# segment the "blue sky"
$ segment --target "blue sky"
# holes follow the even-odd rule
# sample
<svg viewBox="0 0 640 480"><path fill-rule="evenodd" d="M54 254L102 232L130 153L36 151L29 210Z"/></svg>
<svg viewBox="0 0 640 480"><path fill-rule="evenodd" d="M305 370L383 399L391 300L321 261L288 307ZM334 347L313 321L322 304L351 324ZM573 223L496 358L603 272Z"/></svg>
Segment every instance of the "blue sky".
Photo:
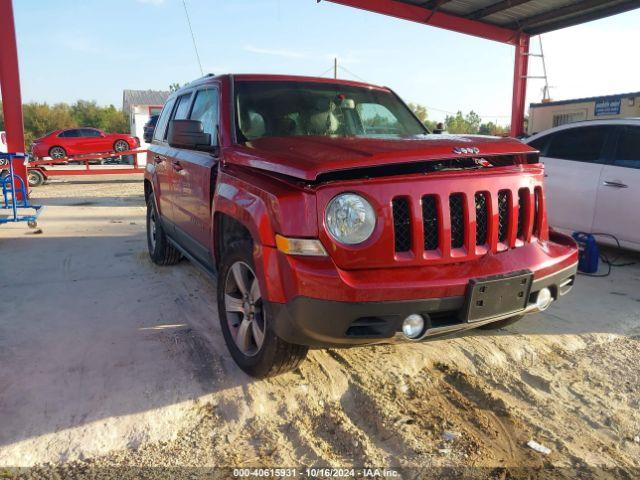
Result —
<svg viewBox="0 0 640 480"><path fill-rule="evenodd" d="M205 73L253 72L327 75L335 56L345 68L339 73L346 78L358 78L392 87L407 101L422 103L430 108L429 118L442 119L446 111L475 110L485 119L505 124L509 122L513 56L513 49L508 46L446 31L314 0L187 0ZM121 107L122 89L165 89L173 82L184 83L200 76L181 0L56 0L14 0L24 101L71 102L82 98ZM640 64L630 49L636 50L640 10L542 36L553 98L560 99L640 90ZM529 86L529 101L540 101L542 84L534 79ZM539 60L531 59L530 71L532 75L540 74ZM539 47L534 39L532 51Z"/></svg>

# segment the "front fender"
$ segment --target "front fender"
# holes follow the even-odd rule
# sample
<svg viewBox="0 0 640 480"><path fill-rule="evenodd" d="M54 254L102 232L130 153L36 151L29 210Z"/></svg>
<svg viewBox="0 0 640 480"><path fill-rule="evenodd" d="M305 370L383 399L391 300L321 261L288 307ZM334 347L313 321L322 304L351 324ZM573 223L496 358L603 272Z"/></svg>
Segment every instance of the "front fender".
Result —
<svg viewBox="0 0 640 480"><path fill-rule="evenodd" d="M278 252L275 246L275 235L278 233L286 236L313 237L317 236L317 224L315 210L315 196L301 191L279 181L265 176L257 172L235 171L233 175L224 171L220 171L213 200L212 225L216 226L215 214L224 214L242 224L251 234L254 244L254 261L259 279L261 291L266 299L273 302L283 302L285 297L278 265ZM220 250L214 244L214 251ZM213 238L217 238L215 230Z"/></svg>

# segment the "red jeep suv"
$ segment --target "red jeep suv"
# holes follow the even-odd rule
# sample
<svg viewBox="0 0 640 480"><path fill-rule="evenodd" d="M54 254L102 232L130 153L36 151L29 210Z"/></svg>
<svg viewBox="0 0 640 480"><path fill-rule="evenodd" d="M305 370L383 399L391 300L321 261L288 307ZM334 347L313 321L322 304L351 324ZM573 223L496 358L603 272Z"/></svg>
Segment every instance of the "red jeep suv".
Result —
<svg viewBox="0 0 640 480"><path fill-rule="evenodd" d="M332 79L261 75L205 76L174 93L165 104L154 133L145 174L148 244L151 260L160 265L176 264L184 256L217 280L218 313L224 338L235 361L244 371L259 378L297 368L310 347L330 347L390 342L399 339L415 341L476 327L501 327L527 314L543 310L573 288L578 254L573 240L548 229L543 184L544 169L538 160L538 152L513 139L465 136L431 135L393 91L372 85Z"/></svg>

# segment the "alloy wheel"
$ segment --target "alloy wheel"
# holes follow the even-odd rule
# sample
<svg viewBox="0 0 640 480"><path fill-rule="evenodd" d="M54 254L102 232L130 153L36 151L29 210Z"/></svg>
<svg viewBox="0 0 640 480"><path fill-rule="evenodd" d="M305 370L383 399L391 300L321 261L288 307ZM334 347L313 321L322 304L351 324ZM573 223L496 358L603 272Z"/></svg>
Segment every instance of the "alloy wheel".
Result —
<svg viewBox="0 0 640 480"><path fill-rule="evenodd" d="M155 249L156 243L157 229L156 216L155 209L152 210L149 216L148 238L152 253Z"/></svg>
<svg viewBox="0 0 640 480"><path fill-rule="evenodd" d="M50 151L50 157L54 159L64 158L65 156L65 152L62 148L58 147L53 147Z"/></svg>
<svg viewBox="0 0 640 480"><path fill-rule="evenodd" d="M231 267L227 273L225 281L224 300L228 327L235 344L242 354L250 357L256 355L261 349L265 339L266 326L264 310L258 281L252 268L246 262L236 261Z"/></svg>

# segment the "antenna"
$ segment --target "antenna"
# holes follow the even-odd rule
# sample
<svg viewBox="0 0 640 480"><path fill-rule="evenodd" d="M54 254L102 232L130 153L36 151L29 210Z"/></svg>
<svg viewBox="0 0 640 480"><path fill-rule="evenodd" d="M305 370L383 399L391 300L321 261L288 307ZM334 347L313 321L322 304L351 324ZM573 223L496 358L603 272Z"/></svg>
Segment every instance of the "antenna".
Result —
<svg viewBox="0 0 640 480"><path fill-rule="evenodd" d="M548 102L551 100L550 95L550 88L548 81L547 71L542 42L542 39L540 35L538 35L539 42L540 52L539 54L529 53L528 56L531 57L537 57L541 59L542 67L543 71L543 75L537 76L527 76L526 79L539 79L544 80L544 85L542 89L543 99L542 97L542 102Z"/></svg>
<svg viewBox="0 0 640 480"><path fill-rule="evenodd" d="M184 8L187 21L191 35L193 43L194 49L198 64L201 73L204 77L204 74L200 58L197 47L195 36L192 27L187 7L186 2L186 0L182 0L182 1Z"/></svg>

